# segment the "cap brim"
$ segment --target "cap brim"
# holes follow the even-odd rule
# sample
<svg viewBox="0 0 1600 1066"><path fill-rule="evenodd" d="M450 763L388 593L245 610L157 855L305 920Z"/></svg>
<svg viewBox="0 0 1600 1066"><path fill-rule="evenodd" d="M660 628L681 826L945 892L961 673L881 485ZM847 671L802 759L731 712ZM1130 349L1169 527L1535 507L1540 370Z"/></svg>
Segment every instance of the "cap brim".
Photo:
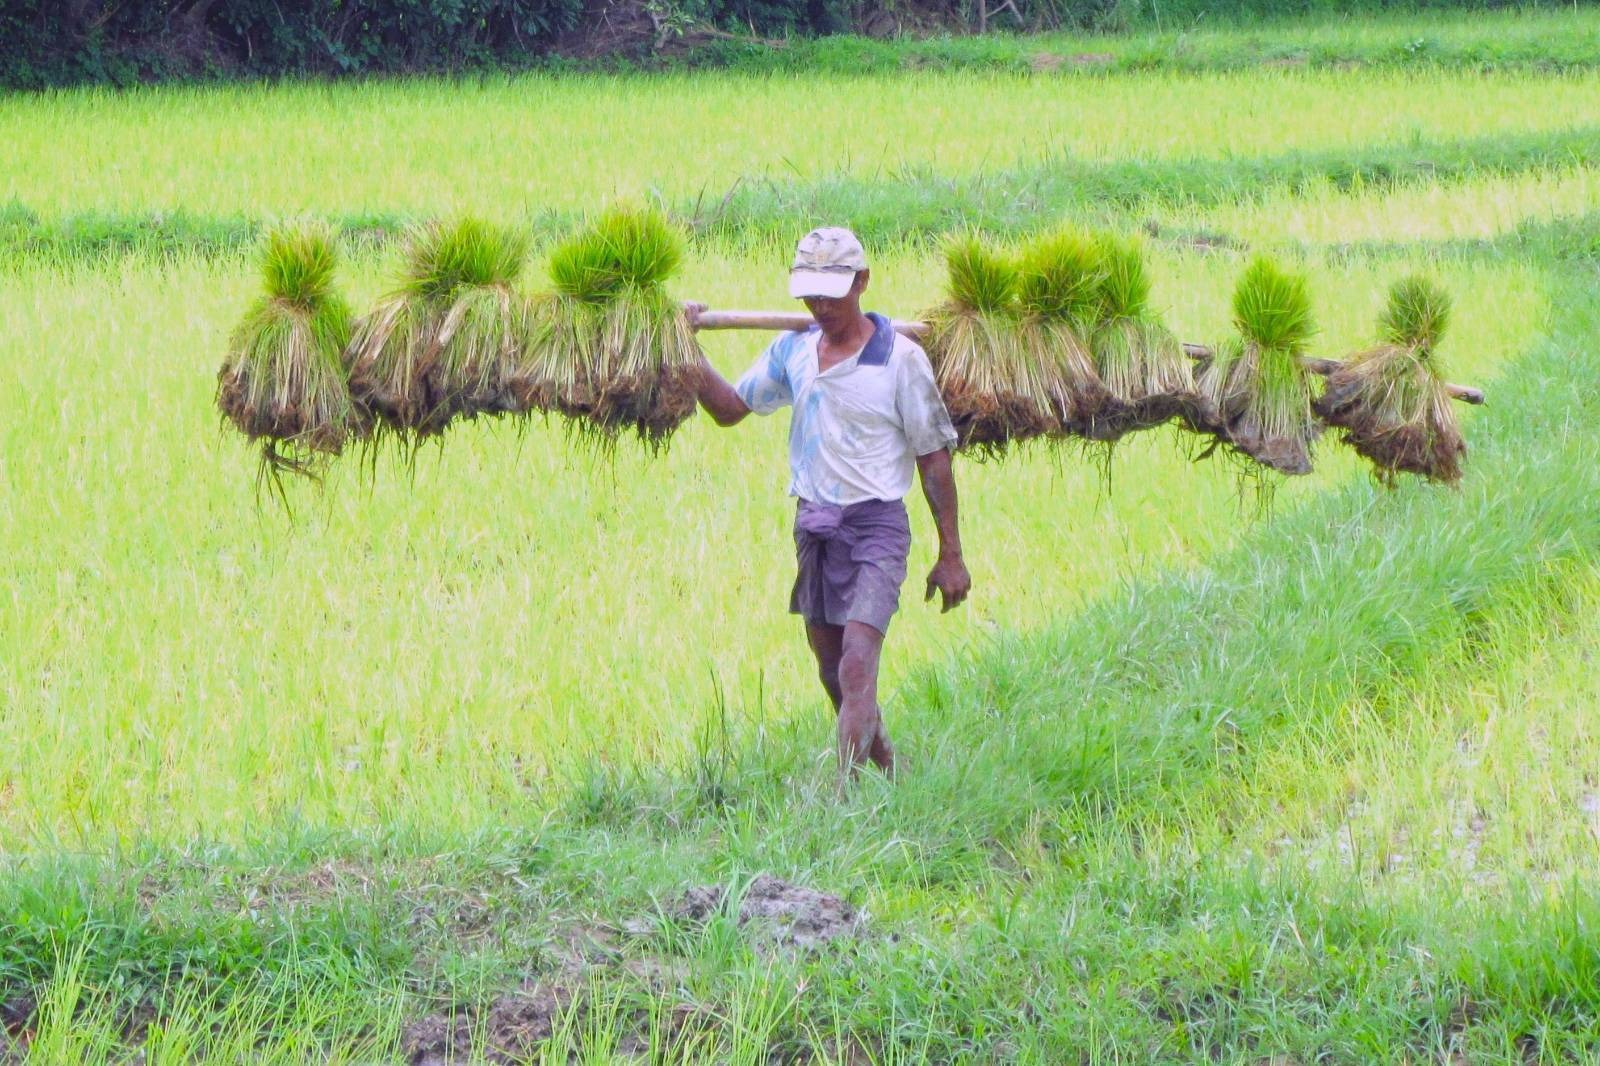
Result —
<svg viewBox="0 0 1600 1066"><path fill-rule="evenodd" d="M854 282L855 272L833 272L796 270L790 272L790 296L796 298L816 297L837 298L847 295Z"/></svg>

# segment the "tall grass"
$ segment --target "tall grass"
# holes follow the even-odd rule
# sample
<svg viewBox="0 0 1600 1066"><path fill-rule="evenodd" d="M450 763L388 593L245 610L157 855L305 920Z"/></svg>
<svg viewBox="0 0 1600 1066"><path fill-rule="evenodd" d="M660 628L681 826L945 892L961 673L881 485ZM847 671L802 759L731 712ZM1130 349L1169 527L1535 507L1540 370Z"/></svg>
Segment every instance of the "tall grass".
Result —
<svg viewBox="0 0 1600 1066"><path fill-rule="evenodd" d="M1330 180L1309 182L1298 188L1269 188L1267 194L1232 204L1199 205L1195 203L1156 212L1160 228L1179 233L1210 230L1242 242L1282 241L1344 243L1497 238L1525 223L1541 224L1590 212L1600 200L1600 169L1589 165L1560 166L1506 174L1472 174L1457 182L1424 181L1401 185L1365 181L1353 189Z"/></svg>

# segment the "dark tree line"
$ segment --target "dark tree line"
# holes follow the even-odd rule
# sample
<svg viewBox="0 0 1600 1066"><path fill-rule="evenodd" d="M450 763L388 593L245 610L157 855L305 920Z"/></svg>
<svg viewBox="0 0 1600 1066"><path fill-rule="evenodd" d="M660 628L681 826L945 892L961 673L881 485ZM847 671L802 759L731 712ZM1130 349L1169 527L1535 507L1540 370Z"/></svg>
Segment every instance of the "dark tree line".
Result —
<svg viewBox="0 0 1600 1066"><path fill-rule="evenodd" d="M1054 27L1110 28L1137 22L1158 11L1192 17L1306 10L1370 10L1396 5L1491 7L1499 0L889 0L875 4L866 0L0 0L0 86L28 88L88 82L121 84L161 78L303 74L325 75L532 65L551 55L647 54L670 43L848 32L883 34L906 28L976 31Z"/></svg>

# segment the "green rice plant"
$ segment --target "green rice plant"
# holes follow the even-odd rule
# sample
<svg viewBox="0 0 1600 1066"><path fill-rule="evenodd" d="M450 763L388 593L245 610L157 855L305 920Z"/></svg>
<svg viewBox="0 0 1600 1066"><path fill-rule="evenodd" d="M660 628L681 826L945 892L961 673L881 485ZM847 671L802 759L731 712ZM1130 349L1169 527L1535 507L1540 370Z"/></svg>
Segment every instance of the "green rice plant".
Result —
<svg viewBox="0 0 1600 1066"><path fill-rule="evenodd" d="M1435 351L1451 316L1452 302L1447 292L1426 276L1412 275L1395 282L1379 321L1379 344L1351 355L1330 374L1323 394L1314 405L1317 414L1326 422L1343 430L1342 439L1370 461L1381 480L1392 485L1398 472L1411 472L1445 484L1459 481L1465 445Z"/></svg>
<svg viewBox="0 0 1600 1066"><path fill-rule="evenodd" d="M1388 304L1380 318L1380 330L1385 342L1395 345L1416 348L1429 358L1449 323L1452 312L1452 299L1440 286L1425 276L1411 275L1400 280L1391 287Z"/></svg>
<svg viewBox="0 0 1600 1066"><path fill-rule="evenodd" d="M1310 373L1302 362L1309 340L1315 331L1306 278L1285 271L1268 258L1258 257L1246 267L1233 296L1233 319L1238 335L1219 347L1200 375L1199 392L1216 411L1218 435L1233 447L1261 463L1288 474L1305 474L1311 471L1310 446L1321 430L1313 415Z"/></svg>
<svg viewBox="0 0 1600 1066"><path fill-rule="evenodd" d="M1021 280L1018 264L974 232L947 239L944 248L947 277L945 300L924 315L929 327L925 342L935 376L963 447L998 456L1011 443L1034 438L1059 428L1055 399L1066 387L1053 381L1024 342L1018 298Z"/></svg>
<svg viewBox="0 0 1600 1066"><path fill-rule="evenodd" d="M705 216L743 215L758 204L761 227L794 226L800 210L839 219L859 212L839 197L878 182L906 190L875 217L974 217L943 197L1002 167L1006 182L978 186L992 218L1039 215L1034 182L1047 181L1042 201L1059 210L1068 198L1100 205L1113 196L1142 201L1161 171L1168 203L1213 199L1223 190L1261 190L1259 160L1274 157L1286 181L1306 156L1318 172L1347 174L1338 157L1377 155L1385 174L1422 179L1413 159L1436 160L1459 138L1489 144L1527 134L1578 130L1592 123L1600 72L1504 72L1486 80L1475 70L1363 70L1358 94L1344 71L1249 69L1206 76L1175 70L1094 78L1027 78L945 69L941 58L909 80L888 72L867 79L853 56L847 68L759 79L704 70L661 79L549 76L455 80L407 78L304 82L294 79L147 87L112 104L74 93L8 96L4 119L8 154L0 176L0 204L15 198L46 216L167 206L214 218L256 217L289 203L324 216L395 208L431 218L464 211L509 221L530 201L564 213L591 209L599 189L625 197L657 195L686 209L736 191ZM793 116L823 99L850 98L854 106L835 123L840 143L876 145L847 158L794 151ZM1119 38L1054 44L1017 38L1022 67L1040 50L1121 49ZM714 138L685 138L685 115L739 115ZM1075 145L1074 159L1039 160L1038 170L1011 169L1039 154L1017 138L1026 129L1029 143ZM938 137L884 140L883 130L918 128L936 116ZM1243 123L1236 116L1269 93L1278 106ZM283 166L284 131L296 130L297 165ZM1183 171L1209 171L1206 183L1179 178ZM882 180L898 173L920 176L909 184ZM1594 31L1585 28L1568 39L1593 41ZM421 132L435 150L417 151ZM532 139L552 148L527 152ZM365 131L353 152L353 128Z"/></svg>
<svg viewBox="0 0 1600 1066"><path fill-rule="evenodd" d="M1086 434L1104 410L1109 396L1095 368L1090 341L1099 313L1100 289L1107 272L1102 246L1092 235L1069 227L1034 238L1020 249L1017 259L1021 341L1030 361L1043 369L1051 393L1055 416L1068 432Z"/></svg>
<svg viewBox="0 0 1600 1066"><path fill-rule="evenodd" d="M364 410L351 397L343 354L351 333L352 311L332 287L338 256L332 232L326 226L309 224L276 228L263 241L260 258L265 287L232 332L218 378L216 402L224 417L251 440L262 442L262 461L266 470L310 473L319 457L338 454L349 440L364 434L368 425Z"/></svg>
<svg viewBox="0 0 1600 1066"><path fill-rule="evenodd" d="M685 244L683 234L655 209L615 205L597 217L590 225L556 247L550 258L549 273L558 291L576 298L601 303L617 298L629 286L648 288L663 286L681 267Z"/></svg>
<svg viewBox="0 0 1600 1066"><path fill-rule="evenodd" d="M431 223L415 227L407 234L399 285L356 325L352 345L352 383L358 395L398 434L420 437L438 434L456 418L520 409L507 380L528 325L528 304L514 289L526 255L527 241L522 234L469 217L446 223Z"/></svg>
<svg viewBox="0 0 1600 1066"><path fill-rule="evenodd" d="M554 290L535 301L528 337L513 373L515 389L535 402L561 410L579 430L608 445L630 428L650 447L661 447L696 407L696 386L703 355L679 303L668 294L664 285L681 267L686 238L659 210L615 205L554 248L548 264Z"/></svg>
<svg viewBox="0 0 1600 1066"><path fill-rule="evenodd" d="M1135 238L1104 234L1098 240L1103 267L1096 305L1097 318L1090 341L1096 368L1113 402L1094 427L1095 435L1113 438L1131 430L1160 424L1180 413L1193 411L1198 403L1191 364L1176 336L1162 324L1150 308L1151 282L1145 267L1143 245Z"/></svg>
<svg viewBox="0 0 1600 1066"><path fill-rule="evenodd" d="M422 298L450 299L467 286L486 287L513 282L520 272L527 250L527 238L512 230L492 225L474 217L464 217L452 222L428 224L415 231L406 245L402 289Z"/></svg>
<svg viewBox="0 0 1600 1066"><path fill-rule="evenodd" d="M1017 264L976 233L967 233L954 238L945 245L945 258L948 276L947 293L951 305L978 314L1004 315L1014 313L1020 282Z"/></svg>

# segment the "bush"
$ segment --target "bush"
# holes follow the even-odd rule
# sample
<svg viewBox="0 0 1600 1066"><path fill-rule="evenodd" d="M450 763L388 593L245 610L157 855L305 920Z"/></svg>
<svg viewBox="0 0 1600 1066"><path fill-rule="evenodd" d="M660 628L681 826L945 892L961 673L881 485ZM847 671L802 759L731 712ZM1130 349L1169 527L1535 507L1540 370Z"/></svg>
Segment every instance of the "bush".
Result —
<svg viewBox="0 0 1600 1066"><path fill-rule="evenodd" d="M0 13L0 82L25 87L88 81L122 83L145 78L220 73L269 75L286 73L341 74L409 70L432 70L499 62L515 63L548 50L558 34L578 25L584 0L124 0L11 0Z"/></svg>
<svg viewBox="0 0 1600 1066"><path fill-rule="evenodd" d="M536 65L563 44L579 55L643 52L685 30L708 23L762 36L892 32L896 27L966 29L978 25L980 0L726 0L5 0L0 5L0 87L31 88L87 82L121 84L143 80L205 76L342 75ZM1163 19L1170 25L1291 13L1365 14L1398 8L1479 9L1498 6L1506 0L1159 0L1020 0L998 15L998 0L986 0L991 29L1119 29Z"/></svg>

